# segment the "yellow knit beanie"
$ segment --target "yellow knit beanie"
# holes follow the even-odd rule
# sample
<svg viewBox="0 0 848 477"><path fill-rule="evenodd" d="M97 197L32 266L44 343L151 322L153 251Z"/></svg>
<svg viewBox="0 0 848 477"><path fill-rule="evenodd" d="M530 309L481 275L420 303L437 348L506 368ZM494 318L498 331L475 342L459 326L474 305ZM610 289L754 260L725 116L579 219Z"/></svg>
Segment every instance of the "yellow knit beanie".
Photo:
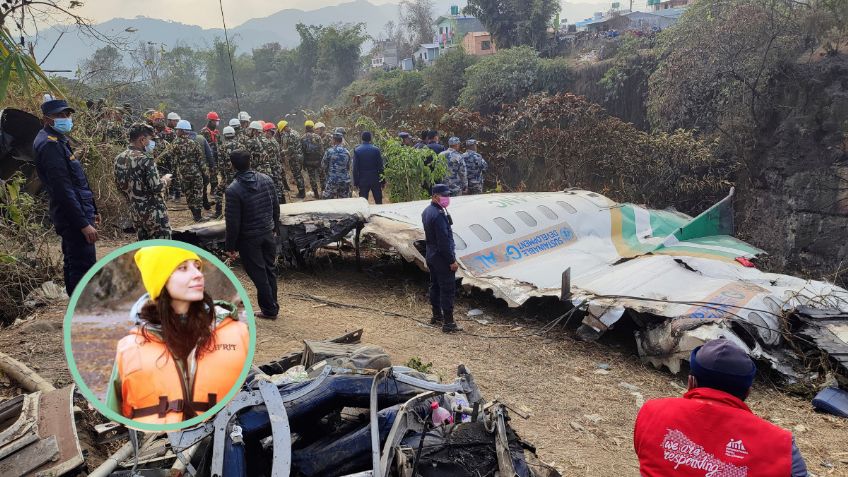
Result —
<svg viewBox="0 0 848 477"><path fill-rule="evenodd" d="M171 246L152 246L139 249L134 256L135 263L141 273L144 286L153 301L158 298L173 272L180 264L187 260L193 260L202 261L197 254L189 250Z"/></svg>

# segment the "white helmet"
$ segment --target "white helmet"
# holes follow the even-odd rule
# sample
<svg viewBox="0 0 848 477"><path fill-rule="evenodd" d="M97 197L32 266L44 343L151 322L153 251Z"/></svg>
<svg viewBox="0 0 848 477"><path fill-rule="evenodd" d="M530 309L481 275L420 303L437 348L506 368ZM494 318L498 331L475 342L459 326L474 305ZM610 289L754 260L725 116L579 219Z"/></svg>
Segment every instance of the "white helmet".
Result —
<svg viewBox="0 0 848 477"><path fill-rule="evenodd" d="M259 121L252 121L249 125L248 129L254 129L260 131L260 132L263 131L263 128Z"/></svg>
<svg viewBox="0 0 848 477"><path fill-rule="evenodd" d="M192 129L191 125L190 125L189 121L185 120L179 120L179 121L176 126L176 129L188 131L191 131Z"/></svg>
<svg viewBox="0 0 848 477"><path fill-rule="evenodd" d="M229 126L228 126L223 129L223 135L226 136L234 136L235 134L235 130L233 127Z"/></svg>
<svg viewBox="0 0 848 477"><path fill-rule="evenodd" d="M250 115L246 112L243 111L239 113L238 116L239 121L250 121L251 119Z"/></svg>
<svg viewBox="0 0 848 477"><path fill-rule="evenodd" d="M319 122L314 125L315 129L327 128L326 127L326 126L323 122Z"/></svg>
<svg viewBox="0 0 848 477"><path fill-rule="evenodd" d="M181 119L181 118L178 114L174 112L170 112L167 116L168 121L169 120L173 120L180 121Z"/></svg>
<svg viewBox="0 0 848 477"><path fill-rule="evenodd" d="M235 128L239 128L240 127L240 123L239 119L235 118L234 118L229 121L229 126L231 126Z"/></svg>

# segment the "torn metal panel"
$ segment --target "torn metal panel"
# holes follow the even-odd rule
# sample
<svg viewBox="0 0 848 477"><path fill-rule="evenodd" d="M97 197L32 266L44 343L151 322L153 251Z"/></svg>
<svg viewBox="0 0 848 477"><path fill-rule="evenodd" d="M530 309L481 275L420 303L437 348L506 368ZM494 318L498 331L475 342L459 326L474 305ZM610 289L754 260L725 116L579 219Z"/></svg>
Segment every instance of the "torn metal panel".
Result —
<svg viewBox="0 0 848 477"><path fill-rule="evenodd" d="M799 345L808 348L810 342L814 343L817 349L826 353L835 366L841 370L843 376L848 380L848 313L831 310L819 310L806 306L797 308L794 317L800 322L795 325L794 333L807 340Z"/></svg>
<svg viewBox="0 0 848 477"><path fill-rule="evenodd" d="M288 266L305 267L314 256L318 249L332 243L339 242L352 231L363 227L369 216L368 202L361 198L300 202L280 205L280 228L277 236L278 254L282 262ZM220 220L195 224L173 230L172 235L174 239L193 244L209 250L223 250L226 237L226 221Z"/></svg>
<svg viewBox="0 0 848 477"><path fill-rule="evenodd" d="M17 397L0 404L0 419L4 428L0 434L0 475L62 475L70 472L83 464L83 458L77 434L72 401L73 385L62 389L46 392L41 391Z"/></svg>

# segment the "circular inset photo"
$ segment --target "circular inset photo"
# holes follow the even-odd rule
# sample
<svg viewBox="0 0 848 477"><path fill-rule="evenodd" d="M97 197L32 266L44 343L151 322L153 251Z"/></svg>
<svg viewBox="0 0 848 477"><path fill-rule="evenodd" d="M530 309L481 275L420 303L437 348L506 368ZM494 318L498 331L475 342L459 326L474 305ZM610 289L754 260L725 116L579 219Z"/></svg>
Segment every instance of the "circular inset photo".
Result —
<svg viewBox="0 0 848 477"><path fill-rule="evenodd" d="M148 431L174 431L198 424L217 413L238 392L250 370L255 349L255 327L252 308L245 290L227 266L208 251L180 242L167 240L150 240L121 247L98 262L86 275L73 294L64 321L64 346L70 372L82 393L94 407L108 418L132 428Z"/></svg>

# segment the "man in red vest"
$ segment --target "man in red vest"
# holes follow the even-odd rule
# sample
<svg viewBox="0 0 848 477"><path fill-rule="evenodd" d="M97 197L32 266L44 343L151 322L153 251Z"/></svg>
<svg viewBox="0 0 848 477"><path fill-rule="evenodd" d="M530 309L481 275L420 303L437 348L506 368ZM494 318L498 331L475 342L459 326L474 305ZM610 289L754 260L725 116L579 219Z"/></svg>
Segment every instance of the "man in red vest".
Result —
<svg viewBox="0 0 848 477"><path fill-rule="evenodd" d="M808 475L805 462L798 449L791 433L756 416L743 402L748 397L757 368L744 350L727 339L715 339L693 350L690 359L689 391L682 397L650 400L640 410L635 423L634 444L640 463L640 472L643 477L693 476L704 477L795 477Z"/></svg>

